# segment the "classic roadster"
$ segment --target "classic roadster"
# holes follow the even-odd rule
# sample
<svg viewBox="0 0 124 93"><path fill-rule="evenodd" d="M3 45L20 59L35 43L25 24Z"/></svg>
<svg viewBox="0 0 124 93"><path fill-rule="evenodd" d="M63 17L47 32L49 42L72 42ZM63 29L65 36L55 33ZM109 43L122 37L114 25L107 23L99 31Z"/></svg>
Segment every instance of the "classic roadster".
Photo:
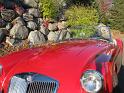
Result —
<svg viewBox="0 0 124 93"><path fill-rule="evenodd" d="M87 39L85 40L70 40L42 47L28 49L15 53L0 58L0 93L112 93L114 88L117 86L118 82L117 75L121 66L122 58L123 44L121 40L116 40L116 44L114 43L103 40L91 39Z"/></svg>

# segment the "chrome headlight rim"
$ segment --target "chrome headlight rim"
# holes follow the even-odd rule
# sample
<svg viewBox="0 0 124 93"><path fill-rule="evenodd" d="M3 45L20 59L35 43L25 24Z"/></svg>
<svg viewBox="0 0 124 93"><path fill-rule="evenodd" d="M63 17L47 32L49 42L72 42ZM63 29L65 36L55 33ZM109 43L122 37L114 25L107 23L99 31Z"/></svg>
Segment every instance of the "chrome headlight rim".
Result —
<svg viewBox="0 0 124 93"><path fill-rule="evenodd" d="M99 72L95 70L86 70L82 75L80 79L81 85L84 90L89 93L94 93L98 92L102 89L103 85L103 79L104 81L102 74ZM98 89L94 89L94 91L92 91L88 90L86 86L84 84L84 76L86 80L87 79L90 78L91 75L92 76L96 79L93 80L97 80L98 79L99 81L100 82L97 81L97 85L99 83L99 86L96 87L100 87ZM90 75L90 76L88 76L86 75ZM91 79L92 83L94 82L92 81ZM85 77L86 76L88 77ZM89 81L88 80L88 82L89 82Z"/></svg>

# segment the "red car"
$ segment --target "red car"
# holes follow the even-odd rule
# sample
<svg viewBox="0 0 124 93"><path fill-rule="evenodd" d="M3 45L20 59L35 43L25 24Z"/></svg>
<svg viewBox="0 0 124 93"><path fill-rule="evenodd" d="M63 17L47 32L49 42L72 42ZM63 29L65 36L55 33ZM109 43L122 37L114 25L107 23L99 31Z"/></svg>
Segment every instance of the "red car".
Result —
<svg viewBox="0 0 124 93"><path fill-rule="evenodd" d="M15 53L0 58L0 93L112 93L114 88L118 84L117 75L121 66L122 53L123 45L121 40L116 40L116 44L107 41L101 40L89 39L85 39L87 40L74 40L64 41L60 43L42 47L29 49Z"/></svg>

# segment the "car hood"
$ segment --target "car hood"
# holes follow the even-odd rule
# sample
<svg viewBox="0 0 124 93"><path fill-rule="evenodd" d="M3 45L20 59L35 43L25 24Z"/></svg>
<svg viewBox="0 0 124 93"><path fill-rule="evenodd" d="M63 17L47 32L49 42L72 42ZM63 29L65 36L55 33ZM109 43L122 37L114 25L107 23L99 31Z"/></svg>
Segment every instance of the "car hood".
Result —
<svg viewBox="0 0 124 93"><path fill-rule="evenodd" d="M58 70L59 69L64 69L66 66L66 68L71 70L74 67L82 68L87 65L90 61L90 64L98 54L105 51L110 48L110 44L107 43L99 40L75 40L73 41L66 41L61 43L44 46L45 47L34 48L22 51L15 53L12 54L4 57L0 59L0 62L3 66L5 74L6 73L8 73L13 67L16 68L16 66L20 66L24 65L26 66L30 64L31 64L37 67L39 66L47 69L49 68Z"/></svg>
<svg viewBox="0 0 124 93"><path fill-rule="evenodd" d="M48 45L44 47L39 48L35 48L26 50L6 56L1 59L1 63L2 63L6 78L5 83L5 84L9 84L11 77L16 74L30 72L38 73L52 78L58 81L59 81L60 87L58 91L60 91L57 93L70 93L70 89L76 93L80 93L80 78L83 72L83 70L88 69L95 69L95 59L98 54L102 53L108 50L108 48L109 50L111 45L105 42L97 40L76 40L72 41L67 41L60 43L56 44ZM7 86L9 85L4 85Z"/></svg>

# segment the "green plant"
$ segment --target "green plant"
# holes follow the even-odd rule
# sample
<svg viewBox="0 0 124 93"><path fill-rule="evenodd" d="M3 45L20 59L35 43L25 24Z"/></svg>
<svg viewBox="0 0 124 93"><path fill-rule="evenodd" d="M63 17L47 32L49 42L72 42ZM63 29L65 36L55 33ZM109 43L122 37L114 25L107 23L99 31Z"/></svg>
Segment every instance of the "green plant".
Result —
<svg viewBox="0 0 124 93"><path fill-rule="evenodd" d="M71 26L73 28L74 26L74 29L71 29L71 30L73 33L74 37L78 38L82 37L85 38L90 37L93 33L94 35L95 29L94 27L97 25L98 21L98 14L96 9L92 7L77 6L73 6L71 7L65 12L65 16L66 16L68 20L67 21L67 26ZM80 27L82 28L78 29L79 25Z"/></svg>
<svg viewBox="0 0 124 93"><path fill-rule="evenodd" d="M98 22L98 17L97 10L91 7L76 6L74 6L70 7L65 13L65 16L68 18L67 23L67 25L74 26L76 26L79 25L77 26L82 25L96 25Z"/></svg>
<svg viewBox="0 0 124 93"><path fill-rule="evenodd" d="M40 9L41 9L43 13L43 17L51 18L55 18L57 16L59 8L57 3L59 2L56 0L40 0L39 3ZM57 2L56 3L56 1L57 1Z"/></svg>
<svg viewBox="0 0 124 93"><path fill-rule="evenodd" d="M72 28L71 31L73 35L73 38L88 38L94 35L95 31L95 27L91 26L82 26L80 29Z"/></svg>
<svg viewBox="0 0 124 93"><path fill-rule="evenodd" d="M122 0L113 0L113 6L110 12L111 14L111 16L109 20L110 22L110 26L111 24L112 29L119 30L122 32L124 32L124 6L123 8L124 4L124 1Z"/></svg>

